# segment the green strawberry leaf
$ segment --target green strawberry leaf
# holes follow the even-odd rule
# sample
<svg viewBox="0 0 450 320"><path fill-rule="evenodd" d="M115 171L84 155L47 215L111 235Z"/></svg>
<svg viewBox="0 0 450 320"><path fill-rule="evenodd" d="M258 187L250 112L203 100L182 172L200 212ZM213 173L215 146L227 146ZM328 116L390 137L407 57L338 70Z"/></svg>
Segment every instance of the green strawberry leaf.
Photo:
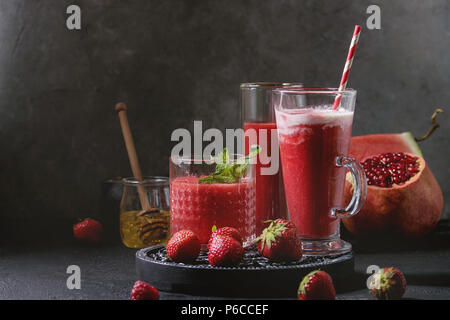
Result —
<svg viewBox="0 0 450 320"><path fill-rule="evenodd" d="M287 230L286 223L280 222L279 219L275 219L277 220L267 220L263 223L267 223L271 222L269 226L263 230L262 234L258 237L258 241L261 241L261 250L263 250L265 246L270 249L272 245L272 243L276 242L278 237L279 238L283 236L282 235L283 231Z"/></svg>

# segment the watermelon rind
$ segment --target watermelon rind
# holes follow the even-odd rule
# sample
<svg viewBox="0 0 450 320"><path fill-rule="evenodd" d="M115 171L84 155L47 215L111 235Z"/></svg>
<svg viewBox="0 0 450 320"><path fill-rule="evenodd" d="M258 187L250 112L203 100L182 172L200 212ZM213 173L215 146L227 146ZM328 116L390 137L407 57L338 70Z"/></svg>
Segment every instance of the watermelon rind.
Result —
<svg viewBox="0 0 450 320"><path fill-rule="evenodd" d="M404 133L384 134L375 134L352 137L350 145L349 155L361 161L367 157L379 154L391 152L393 153L398 152L405 152L418 155L424 157L418 144L415 140L413 135L409 132L402 132Z"/></svg>

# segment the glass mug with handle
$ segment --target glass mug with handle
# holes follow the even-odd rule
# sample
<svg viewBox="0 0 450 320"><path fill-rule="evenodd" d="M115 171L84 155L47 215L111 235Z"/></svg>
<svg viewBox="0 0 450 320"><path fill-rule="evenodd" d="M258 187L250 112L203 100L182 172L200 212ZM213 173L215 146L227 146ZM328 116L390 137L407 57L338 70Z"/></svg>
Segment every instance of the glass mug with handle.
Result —
<svg viewBox="0 0 450 320"><path fill-rule="evenodd" d="M335 89L315 89L300 88L296 89L278 89L273 91L273 103L275 110L281 157L281 164L290 219L298 228L301 237L305 255L319 255L340 254L350 252L352 245L340 239L339 228L339 220L357 214L365 201L367 185L364 171L358 161L348 157L356 95L356 91L352 89L341 90ZM346 170L350 170L354 185L352 198L347 207L343 204ZM340 107L333 111L334 101L340 96Z"/></svg>

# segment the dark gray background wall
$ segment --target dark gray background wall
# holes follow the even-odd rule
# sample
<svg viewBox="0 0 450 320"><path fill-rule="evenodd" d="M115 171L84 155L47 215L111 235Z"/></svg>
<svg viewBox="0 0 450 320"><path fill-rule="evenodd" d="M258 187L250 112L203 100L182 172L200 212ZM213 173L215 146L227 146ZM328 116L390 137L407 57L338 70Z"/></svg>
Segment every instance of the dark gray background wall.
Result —
<svg viewBox="0 0 450 320"><path fill-rule="evenodd" d="M291 1L279 0L261 1L87 0L83 1L41 0L0 0L0 169L2 181L0 223L3 237L10 233L21 236L31 226L36 235L56 232L51 226L57 221L98 215L101 183L107 177L131 175L114 106L118 100L129 104L129 117L144 173L150 175L167 175L171 133L176 127L192 128L193 120L204 120L204 127L233 128L239 126L239 83L251 81L299 81L314 86L338 86L353 26L360 23L364 27L349 83L358 93L354 134L410 131L421 136L430 126L429 117L436 107L443 107L448 112L440 117L442 126L431 139L420 145L443 190L447 203L450 199L449 139L450 65L450 5L448 0L344 1ZM69 31L66 27L66 9L69 4L78 4L82 11L82 31ZM380 4L382 29L373 31L365 29L366 9L369 4Z"/></svg>

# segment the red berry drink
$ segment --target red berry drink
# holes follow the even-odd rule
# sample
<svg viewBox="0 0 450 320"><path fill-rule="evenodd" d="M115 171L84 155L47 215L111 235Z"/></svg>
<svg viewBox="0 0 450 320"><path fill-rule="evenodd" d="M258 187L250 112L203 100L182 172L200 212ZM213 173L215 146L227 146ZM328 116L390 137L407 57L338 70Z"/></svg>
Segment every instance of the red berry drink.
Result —
<svg viewBox="0 0 450 320"><path fill-rule="evenodd" d="M231 183L199 183L199 178L194 176L188 176L174 178L170 183L171 215L171 235L182 229L188 229L193 231L198 237L202 244L207 244L212 232L211 230L214 225L218 228L225 227L235 227L240 233L244 242L247 243L255 238L255 178L242 178L239 182Z"/></svg>
<svg viewBox="0 0 450 320"><path fill-rule="evenodd" d="M276 110L280 149L286 195L291 220L297 227L302 238L317 239L324 239L337 234L339 221L336 217L332 217L330 213L333 208L341 208L343 204L343 197L346 169L335 164L338 156L347 155L349 147L353 117L353 111L340 110L334 111L326 107L280 110Z"/></svg>
<svg viewBox="0 0 450 320"><path fill-rule="evenodd" d="M264 221L280 218L287 219L287 208L281 171L280 159L278 153L279 148L276 131L276 123L275 114L272 102L272 94L274 90L284 88L301 88L304 86L299 83L275 82L254 82L252 83L241 83L241 99L242 123L246 137L244 143L246 152L251 144L256 143L261 146L261 152L258 156L255 175L256 181L256 225L257 235L261 234L264 228L268 226Z"/></svg>
<svg viewBox="0 0 450 320"><path fill-rule="evenodd" d="M351 244L339 238L339 219L353 216L360 211L365 201L367 186L363 168L357 160L347 157L350 141L356 95L356 91L352 89L340 90L329 88L316 89L302 88L300 89L278 89L273 92L274 109L275 109L285 190L290 217L298 229L302 239L302 248L304 255L331 255L351 252ZM353 183L353 196L349 203L343 208L343 195L346 177L346 169L348 169Z"/></svg>
<svg viewBox="0 0 450 320"><path fill-rule="evenodd" d="M256 172L255 176L256 182L256 230L257 234L261 234L264 228L268 226L263 223L267 220L273 220L280 217L285 218L287 210L281 171L279 167L276 174L270 175L262 174L260 169L270 167L273 163L264 164L260 162L261 153L256 161ZM272 142L272 138L277 139L276 126L276 122L244 122L244 132L248 133L252 128L256 134L256 143L261 146L263 152L271 159ZM246 139L245 144L245 153L249 152L250 139ZM279 159L271 160L280 163Z"/></svg>

